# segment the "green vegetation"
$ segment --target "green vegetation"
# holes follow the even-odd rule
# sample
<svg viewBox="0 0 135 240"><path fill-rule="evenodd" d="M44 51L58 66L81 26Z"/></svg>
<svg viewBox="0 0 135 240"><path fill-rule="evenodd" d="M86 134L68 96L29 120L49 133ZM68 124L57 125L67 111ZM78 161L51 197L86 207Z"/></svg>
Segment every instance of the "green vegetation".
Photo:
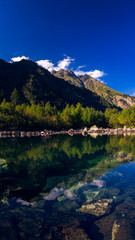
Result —
<svg viewBox="0 0 135 240"><path fill-rule="evenodd" d="M118 111L116 105L121 107L128 106L126 100L128 97L128 102L134 103L134 98L119 93L111 89L104 84L94 79L87 75L83 76L77 76L71 71L61 70L52 74L45 69L39 66L34 62L26 60L23 60L19 62L12 63L8 63L0 59L0 130L38 130L46 128L49 129L63 129L89 127L96 124L100 127L121 127L125 126L130 127L135 127L135 108L133 107L127 110ZM113 105L113 104L118 101L120 103ZM116 97L115 102L113 97ZM121 98L117 99L119 95Z"/></svg>
<svg viewBox="0 0 135 240"><path fill-rule="evenodd" d="M105 111L106 107L111 107L111 104L110 104L95 93L87 89L81 87L81 84L77 86L77 87L53 75L45 69L39 66L34 62L26 60L23 60L19 62L12 63L8 63L0 59L0 103L5 98L7 102L11 100L14 105L22 103L31 104L44 104L49 101L52 105L56 105L58 109L62 109L67 105L65 104L75 105L79 102L85 107L92 107L97 110Z"/></svg>
<svg viewBox="0 0 135 240"><path fill-rule="evenodd" d="M121 111L119 111L116 109L106 109L105 114L106 124L107 122L108 127L114 128L121 127L135 127L135 106L130 107L129 109L125 109Z"/></svg>
<svg viewBox="0 0 135 240"><path fill-rule="evenodd" d="M13 100L10 102L6 102L6 100L2 100L4 101L0 104L0 130L4 129L9 130L15 130L19 129L24 130L38 130L46 128L49 129L49 128L54 129L59 129L66 128L64 129L75 128L80 128L86 126L90 127L91 126L95 124L95 122L96 122L98 126L103 126L105 122L104 115L101 111L97 111L92 108L86 107L85 109L79 102L76 106L67 104L65 108L62 110L58 110L55 106L51 106L50 102L48 102L44 105L38 104L34 104L28 105L30 104L24 104L16 105L16 99L11 99ZM16 98L16 94L15 97Z"/></svg>
<svg viewBox="0 0 135 240"><path fill-rule="evenodd" d="M74 128L74 129L86 127L90 127L96 124L97 126L102 127L107 127L114 128L127 126L125 127L135 127L135 106L131 106L133 107L119 111L116 109L106 109L105 113L100 111L96 111L94 108L84 107L79 103L75 105L76 106L67 104L63 110L59 110L55 105L51 106L50 102L48 102L44 105L45 104L19 104L19 95L17 90L15 89L11 95L11 102L6 102L5 98L0 105L0 130L32 130L40 130L45 128L48 129L67 129Z"/></svg>

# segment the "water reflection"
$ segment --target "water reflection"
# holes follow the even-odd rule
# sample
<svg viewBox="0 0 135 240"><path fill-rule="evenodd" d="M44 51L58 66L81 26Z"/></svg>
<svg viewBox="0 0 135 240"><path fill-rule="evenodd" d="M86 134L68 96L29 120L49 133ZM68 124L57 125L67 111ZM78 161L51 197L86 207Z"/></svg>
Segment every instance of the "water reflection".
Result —
<svg viewBox="0 0 135 240"><path fill-rule="evenodd" d="M78 181L90 182L112 168L123 162L133 161L135 145L135 137L109 136L99 137L95 139L88 137L76 136L72 137L66 136L58 136L47 139L42 138L4 139L0 139L0 174L1 178L0 183L0 194L2 202L2 198L20 197L29 201L35 201L35 198L40 199L56 186L64 188L69 188L78 183Z"/></svg>
<svg viewBox="0 0 135 240"><path fill-rule="evenodd" d="M11 139L0 139L0 197L1 201L0 210L0 239L9 239L9 233L11 240L22 239L74 239L78 240L87 239L133 239L135 223L135 206L134 202L135 198L135 157L135 136L110 136L98 137L94 140L91 136L86 137L78 136L71 137L67 136L59 136L48 139L41 138ZM126 221L127 225L124 237L122 236Z"/></svg>

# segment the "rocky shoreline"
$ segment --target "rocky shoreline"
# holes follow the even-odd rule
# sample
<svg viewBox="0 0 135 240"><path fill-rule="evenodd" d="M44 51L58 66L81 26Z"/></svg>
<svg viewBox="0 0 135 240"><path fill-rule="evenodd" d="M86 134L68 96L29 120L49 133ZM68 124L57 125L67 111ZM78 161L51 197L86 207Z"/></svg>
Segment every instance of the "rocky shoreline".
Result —
<svg viewBox="0 0 135 240"><path fill-rule="evenodd" d="M125 128L127 127L121 128L112 129L110 128L99 128L95 125L90 128L84 127L86 128L78 129L60 130L46 130L46 129L42 131L23 131L19 130L13 131L0 131L0 138L11 137L30 137L37 136L48 137L54 135L62 135L67 134L71 136L75 135L80 134L84 136L90 135L93 137L105 135L135 135L135 128Z"/></svg>

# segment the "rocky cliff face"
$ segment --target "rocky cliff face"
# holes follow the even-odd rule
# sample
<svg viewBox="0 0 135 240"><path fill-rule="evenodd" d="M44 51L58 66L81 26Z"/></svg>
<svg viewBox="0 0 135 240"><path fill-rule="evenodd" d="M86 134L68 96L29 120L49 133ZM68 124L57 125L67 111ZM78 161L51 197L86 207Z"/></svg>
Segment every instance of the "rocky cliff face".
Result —
<svg viewBox="0 0 135 240"><path fill-rule="evenodd" d="M125 95L115 95L117 96L113 96L112 103L113 101L113 104L118 106L124 109L129 108L131 106L135 105L135 98L131 96Z"/></svg>
<svg viewBox="0 0 135 240"><path fill-rule="evenodd" d="M85 88L88 89L102 97L106 100L112 105L114 105L123 109L125 109L135 105L135 97L127 95L124 94L110 88L106 85L99 81L86 74L87 75L81 76L76 76L73 71L65 70L61 70L57 72L53 72L54 75L65 80L66 81L70 82L72 84L81 88Z"/></svg>

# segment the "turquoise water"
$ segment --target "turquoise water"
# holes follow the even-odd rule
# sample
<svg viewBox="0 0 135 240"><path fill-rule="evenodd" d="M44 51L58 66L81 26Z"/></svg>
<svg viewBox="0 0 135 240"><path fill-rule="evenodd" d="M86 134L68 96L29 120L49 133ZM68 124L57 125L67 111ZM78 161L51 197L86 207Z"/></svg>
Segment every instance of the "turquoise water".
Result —
<svg viewBox="0 0 135 240"><path fill-rule="evenodd" d="M0 139L0 239L21 239L19 240L28 239L63 239L67 240L74 239L78 240L89 239L118 239L134 239L135 213L135 136L99 136L96 138L80 136L68 136L54 136L50 138L8 138Z"/></svg>

